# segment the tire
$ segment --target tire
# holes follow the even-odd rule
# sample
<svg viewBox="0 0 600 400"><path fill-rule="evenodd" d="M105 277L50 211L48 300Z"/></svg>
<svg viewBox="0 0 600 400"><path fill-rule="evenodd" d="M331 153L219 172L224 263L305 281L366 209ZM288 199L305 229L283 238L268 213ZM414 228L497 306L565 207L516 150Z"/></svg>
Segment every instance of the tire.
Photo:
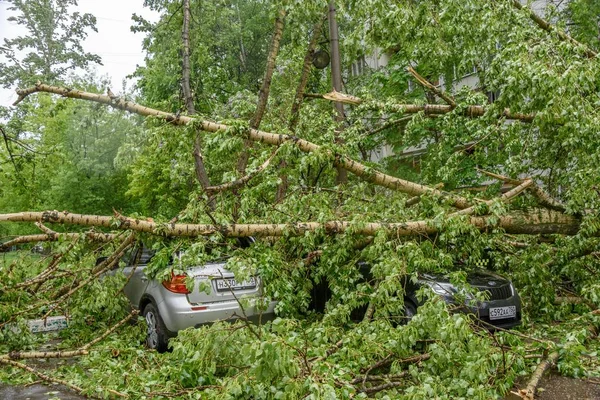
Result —
<svg viewBox="0 0 600 400"><path fill-rule="evenodd" d="M147 326L146 344L148 348L156 350L160 353L166 352L168 349L168 342L169 338L168 331L156 307L151 302L144 307L143 313Z"/></svg>

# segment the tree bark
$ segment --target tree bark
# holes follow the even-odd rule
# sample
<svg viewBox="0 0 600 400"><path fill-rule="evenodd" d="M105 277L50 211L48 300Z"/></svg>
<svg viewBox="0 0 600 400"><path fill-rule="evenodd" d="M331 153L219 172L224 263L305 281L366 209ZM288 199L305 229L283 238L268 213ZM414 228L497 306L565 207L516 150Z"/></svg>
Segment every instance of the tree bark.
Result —
<svg viewBox="0 0 600 400"><path fill-rule="evenodd" d="M307 84L312 62L314 52L322 31L324 17L313 26L313 32L308 45L303 62L302 70L294 99L292 105L290 115L290 121L288 126L291 132L295 132L299 117L299 112L303 101L305 88Z"/></svg>
<svg viewBox="0 0 600 400"><path fill-rule="evenodd" d="M295 133L299 117L300 109L303 101L305 88L307 84L312 62L314 51L318 42L318 39L321 34L324 21L328 14L325 14L313 27L313 32L308 45L303 62L303 66L301 72L300 79L292 105L290 115L289 128L292 133ZM278 186L276 197L276 203L282 202L286 195L289 184L287 175L282 173L279 177L281 182ZM281 160L279 167L281 169L285 168L287 164L285 160Z"/></svg>
<svg viewBox="0 0 600 400"><path fill-rule="evenodd" d="M357 176L371 183L414 196L427 194L437 197L448 199L452 205L461 209L470 207L469 201L462 197L435 189L431 187L419 184L384 174L342 155L332 154L333 163L336 167L340 166ZM186 125L197 119L187 116L181 116L147 107L119 98L112 98L105 95L86 92L74 89L52 86L40 83L30 88L16 90L21 100L32 93L39 92L53 93L66 97L91 101L108 105L114 108L138 114L144 116L151 116L161 118L170 123L177 125ZM288 141L294 143L298 149L304 152L313 152L319 150L320 146L294 136L266 132L255 129L248 129L247 138L253 141L273 145L280 145ZM200 129L209 132L215 132L229 129L226 125L200 119L199 124Z"/></svg>
<svg viewBox="0 0 600 400"><path fill-rule="evenodd" d="M329 1L329 15L328 13L331 55L331 70L332 82L334 91L342 92L341 66L341 59L339 49L339 42L338 27L336 19L336 9L334 1ZM345 120L344 109L343 104L339 102L335 102L334 105L337 113L336 118L338 125L335 135L335 140L337 144L343 143L339 133L343 128L343 124ZM337 171L336 184L343 184L347 183L347 172L342 166L336 166Z"/></svg>
<svg viewBox="0 0 600 400"><path fill-rule="evenodd" d="M543 375L545 371L557 361L559 357L559 354L556 350L540 363L532 375L528 384L525 390L521 390L518 394L524 400L534 400L535 396L535 392Z"/></svg>
<svg viewBox="0 0 600 400"><path fill-rule="evenodd" d="M182 86L187 110L190 115L195 114L195 109L193 97L191 90L190 79L190 40L189 36L190 16L190 0L183 0L183 16L182 39L183 54L182 61Z"/></svg>
<svg viewBox="0 0 600 400"><path fill-rule="evenodd" d="M514 188L500 196L498 199L503 202L508 202L513 198L517 196L525 190L533 185L533 179L526 179L520 184ZM477 206L472 206L468 208L463 209L452 214L453 215L471 215L475 210ZM483 202L489 206L493 203L494 199L490 200Z"/></svg>
<svg viewBox="0 0 600 400"><path fill-rule="evenodd" d="M274 71L277 57L283 32L284 22L286 11L281 8L275 21L275 26L272 39L271 46L267 61L264 78L259 92L257 106L256 110L253 117L250 122L250 129L258 129L265 112L269 96L272 78ZM240 175L245 175L245 173L249 157L249 151L253 146L253 141L246 138L244 145L244 149L240 155L237 164L237 169Z"/></svg>
<svg viewBox="0 0 600 400"><path fill-rule="evenodd" d="M112 227L118 229L149 233L162 236L193 237L210 235L219 233L227 237L270 236L281 236L285 235L300 236L312 231L321 230L328 234L342 234L348 231L360 235L373 235L382 230L398 236L406 236L422 234L433 234L439 231L432 220L409 221L392 223L384 222L371 222L358 224L345 221L313 222L302 222L282 224L235 224L221 225L199 224L164 224L120 216L114 217L108 216L86 215L54 211L26 212L7 214L0 214L0 221L25 222L45 222L91 226ZM495 228L503 228L507 233L518 234L558 234L573 235L579 232L581 222L579 218L544 209L533 209L526 213L519 213L498 217L481 216L483 217L463 216L470 224L483 231Z"/></svg>
<svg viewBox="0 0 600 400"><path fill-rule="evenodd" d="M0 244L0 249L8 248L14 245L29 243L39 242L56 241L62 238L75 239L83 236L90 240L106 242L113 240L116 235L105 233L90 232L86 233L65 233L43 234L26 235L18 237Z"/></svg>

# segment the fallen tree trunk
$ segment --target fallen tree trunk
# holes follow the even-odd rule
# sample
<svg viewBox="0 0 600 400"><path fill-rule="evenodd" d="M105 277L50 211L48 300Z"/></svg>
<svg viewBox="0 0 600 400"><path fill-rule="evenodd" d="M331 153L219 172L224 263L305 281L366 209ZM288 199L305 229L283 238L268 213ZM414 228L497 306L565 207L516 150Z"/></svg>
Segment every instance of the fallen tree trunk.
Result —
<svg viewBox="0 0 600 400"><path fill-rule="evenodd" d="M149 233L162 236L193 237L221 234L228 237L269 236L300 236L307 232L321 230L329 234L338 234L347 232L370 236L382 230L398 236L406 236L420 234L432 234L440 231L432 220L411 221L390 223L386 222L374 222L359 224L345 221L313 222L302 222L279 224L228 224L224 225L159 223L151 221L135 219L119 215L115 217L106 216L74 214L67 212L46 211L42 212L26 212L7 214L0 214L0 221L25 222L46 222L90 226L96 226ZM574 235L580 230L580 220L575 217L543 209L536 209L525 213L517 213L500 217L490 216L477 217L471 216L463 216L470 224L483 231L497 227L514 234L559 234Z"/></svg>
<svg viewBox="0 0 600 400"><path fill-rule="evenodd" d="M65 97L90 101L107 105L111 107L144 116L161 118L170 123L178 125L185 125L193 122L197 123L200 129L209 132L228 130L229 126L217 123L169 113L140 105L118 97L110 96L38 83L30 88L16 90L19 97L15 105L32 93L41 92L53 93ZM427 194L448 199L456 207L462 209L467 208L471 205L465 198L444 192L430 187L391 176L377 171L342 155L332 154L333 158L333 164L342 168L371 183L414 196ZM292 142L300 150L307 153L318 151L321 146L295 136L271 133L248 128L246 138L253 141L273 145L280 145L286 142Z"/></svg>
<svg viewBox="0 0 600 400"><path fill-rule="evenodd" d="M57 241L62 238L67 239L77 239L81 237L84 237L90 240L106 242L114 239L115 235L108 233L87 232L89 233L64 233L42 234L37 234L20 236L0 244L0 249L8 248L14 245L29 243L40 242Z"/></svg>

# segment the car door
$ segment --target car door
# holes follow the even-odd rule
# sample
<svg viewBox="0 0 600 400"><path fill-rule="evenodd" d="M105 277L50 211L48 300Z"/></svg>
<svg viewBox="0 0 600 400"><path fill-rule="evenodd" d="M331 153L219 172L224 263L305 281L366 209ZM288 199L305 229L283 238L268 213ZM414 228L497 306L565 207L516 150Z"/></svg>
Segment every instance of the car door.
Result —
<svg viewBox="0 0 600 400"><path fill-rule="evenodd" d="M137 307L139 306L141 298L146 291L149 283L149 280L144 271L146 266L154 254L152 250L140 245L132 253L128 260L124 260L126 264L123 271L128 280L124 288L124 293L132 304Z"/></svg>

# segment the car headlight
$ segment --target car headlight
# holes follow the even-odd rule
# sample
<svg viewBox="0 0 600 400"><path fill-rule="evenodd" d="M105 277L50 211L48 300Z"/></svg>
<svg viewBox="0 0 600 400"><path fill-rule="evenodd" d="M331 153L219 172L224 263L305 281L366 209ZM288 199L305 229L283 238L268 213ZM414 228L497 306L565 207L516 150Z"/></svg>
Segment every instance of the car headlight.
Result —
<svg viewBox="0 0 600 400"><path fill-rule="evenodd" d="M456 288L450 283L430 282L426 282L426 283L434 292L435 293L441 296L450 297L452 297L456 292Z"/></svg>

